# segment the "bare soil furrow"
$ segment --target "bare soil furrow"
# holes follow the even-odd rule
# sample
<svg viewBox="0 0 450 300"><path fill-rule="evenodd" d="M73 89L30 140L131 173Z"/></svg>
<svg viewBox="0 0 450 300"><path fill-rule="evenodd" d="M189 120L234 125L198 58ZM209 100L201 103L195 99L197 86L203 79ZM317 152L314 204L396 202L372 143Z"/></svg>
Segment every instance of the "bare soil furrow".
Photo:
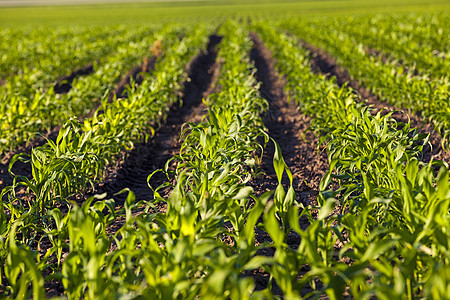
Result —
<svg viewBox="0 0 450 300"><path fill-rule="evenodd" d="M311 67L314 72L323 74L329 77L335 77L338 85L341 86L345 84L357 91L362 99L369 105L374 108L373 113L377 113L383 109L385 113L393 111L392 117L399 122L407 123L410 119L412 128L417 128L420 133L430 133L430 141L429 145L425 146L423 152L422 161L427 162L431 160L441 160L450 164L450 153L445 151L441 145L441 136L434 130L434 126L419 115L413 113L409 110L396 107L380 100L377 96L372 93L358 81L352 78L348 71L337 63L333 57L324 51L302 40L299 44L309 51L311 60Z"/></svg>
<svg viewBox="0 0 450 300"><path fill-rule="evenodd" d="M270 135L280 146L284 158L294 177L294 187L298 200L306 205L315 203L318 193L319 182L329 168L327 156L324 148L318 154L317 147L319 140L309 129L311 118L300 113L297 105L293 102L289 103L283 89L284 84L275 70L273 60L270 52L256 34L252 33L251 37L254 42L254 47L251 52L251 57L257 69L256 74L258 81L262 82L260 90L262 96L269 101L269 112L263 119L265 125L268 129ZM278 183L272 160L274 152L273 144L269 143L263 156L262 170L266 174L257 178L253 182L256 191L260 193L275 189ZM282 183L288 188L288 180L286 176Z"/></svg>
<svg viewBox="0 0 450 300"><path fill-rule="evenodd" d="M158 41L153 44L151 48L152 56L150 57L144 57L141 65L135 67L129 71L127 75L122 78L120 82L116 85L115 89L111 92L108 98L108 102L113 102L114 96L121 97L127 97L126 90L127 86L131 84L132 78L134 81L136 86L140 85L143 80L143 76L140 74L153 70L156 62L161 55L161 43L162 42Z"/></svg>
<svg viewBox="0 0 450 300"><path fill-rule="evenodd" d="M93 63L91 62L85 66L78 68L70 74L59 79L57 83L55 84L54 89L55 93L60 94L66 93L69 92L72 87L72 83L75 78L88 75L94 72L94 70Z"/></svg>
<svg viewBox="0 0 450 300"><path fill-rule="evenodd" d="M317 205L317 199L320 181L329 168L328 160L325 150L317 151L318 137L308 130L310 126L310 118L300 113L294 102L289 103L284 92L284 84L275 70L271 53L255 33L250 34L254 44L250 55L257 69L256 76L261 83L260 93L269 103L269 113L263 117L264 124L268 129L269 134L280 146L284 158L294 177L293 185L298 201L306 205ZM253 179L251 183L257 194L276 189L278 182L273 166L274 145L270 142L265 149L261 166L263 174ZM256 289L263 289L267 287L270 275L260 269L247 274L255 279ZM256 228L256 243L271 242L270 238L261 228ZM289 246L296 249L300 242L300 236L292 231L287 240ZM272 256L274 249L267 248L258 254ZM276 294L281 295L281 291L275 283L271 290ZM306 219L300 219L301 228L306 228L309 223ZM282 183L287 190L289 182L287 178L283 178Z"/></svg>
<svg viewBox="0 0 450 300"><path fill-rule="evenodd" d="M191 61L188 66L188 71L190 80L184 83L183 96L181 100L182 107L178 103L171 108L165 123L158 128L156 133L148 142L137 145L135 149L125 154L125 159L116 163L116 165L111 167L106 178L99 186L95 192L106 193L111 197L124 188L128 188L134 192L138 200L144 199L149 200L153 199L153 194L147 183L147 177L155 170L162 169L170 158L177 154L180 148L179 140L181 132L182 125L187 122L199 122L207 109L201 100L207 96L213 83L217 77L218 65L216 61L217 53L217 46L222 38L213 34L210 38L206 52L202 52ZM168 180L163 174L156 174L152 179L150 183L154 188ZM119 206L124 199L126 195L114 196Z"/></svg>

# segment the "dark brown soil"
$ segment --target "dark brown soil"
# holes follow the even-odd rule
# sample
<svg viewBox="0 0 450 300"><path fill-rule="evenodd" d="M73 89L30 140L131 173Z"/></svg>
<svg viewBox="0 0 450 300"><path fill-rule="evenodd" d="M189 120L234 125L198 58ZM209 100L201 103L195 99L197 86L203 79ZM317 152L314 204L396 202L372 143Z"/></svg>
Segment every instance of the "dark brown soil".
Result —
<svg viewBox="0 0 450 300"><path fill-rule="evenodd" d="M406 109L399 108L382 101L375 95L363 86L357 80L353 79L346 69L339 65L333 57L324 51L304 41L301 41L301 46L308 50L311 54L311 66L313 71L324 74L328 77L335 77L337 84L341 86L345 84L357 91L362 99L369 105L374 108L373 112L376 113L382 110L386 113L390 111L394 111L392 116L396 121L406 123L410 119L412 128L417 128L420 133L430 133L430 144L424 147L422 161L427 162L431 160L441 160L450 164L450 153L445 151L441 145L441 137L434 129L433 125L420 116Z"/></svg>
<svg viewBox="0 0 450 300"><path fill-rule="evenodd" d="M36 147L42 146L46 143L48 139L55 141L58 135L61 126L59 126L54 128L50 131L35 138L30 140L27 144L21 146L14 150L7 152L1 157L0 164L0 190L7 186L12 185L13 181L13 176L10 175L8 171L10 160L17 154L31 154L31 150ZM27 164L17 161L11 171L17 175L21 175L25 176L29 178L31 175L31 168L30 164Z"/></svg>
<svg viewBox="0 0 450 300"><path fill-rule="evenodd" d="M143 80L142 72L146 72L153 69L157 60L161 56L161 51L159 50L157 51L153 51L154 55L149 58L145 57L142 64L131 69L126 76L122 78L122 79L116 86L114 90L110 94L108 98L108 102L113 102L114 96L119 97L127 97L126 90L127 86L131 84L132 78L135 82L136 87L141 84Z"/></svg>
<svg viewBox="0 0 450 300"><path fill-rule="evenodd" d="M257 69L256 76L261 83L260 93L269 103L269 112L263 118L264 123L268 130L270 136L279 144L285 161L293 175L293 186L298 201L306 205L317 205L316 201L319 189L319 182L329 168L326 152L322 150L317 152L318 138L308 129L310 125L310 118L300 113L298 108L293 102L289 103L284 92L284 84L275 70L271 53L255 33L250 34L254 44L251 53L251 58L254 62ZM255 190L257 194L276 189L278 182L273 166L274 145L271 141L265 149L261 167L263 174L252 180L251 185ZM245 275L254 277L257 290L266 288L269 281L269 275L260 269ZM300 242L300 236L292 231L288 237L287 243L291 248L296 249ZM256 243L271 242L270 238L262 229L256 228ZM270 256L274 254L274 249L268 248L258 254ZM306 219L300 219L300 225L304 230L309 224ZM282 294L275 282L272 287L272 291L278 295ZM290 186L286 175L281 182L286 189ZM310 292L310 288L305 288L305 293Z"/></svg>
<svg viewBox="0 0 450 300"><path fill-rule="evenodd" d="M59 79L57 83L55 84L54 89L55 93L60 94L69 92L72 87L72 83L74 79L80 76L90 75L93 71L94 72L93 64L92 62L84 66L79 68L74 71L70 74Z"/></svg>
<svg viewBox="0 0 450 300"><path fill-rule="evenodd" d="M252 33L251 37L254 42L254 47L251 52L251 58L255 63L257 69L256 76L262 83L260 90L261 94L269 103L269 111L263 119L265 125L268 129L270 135L280 146L284 158L294 177L294 186L298 200L306 205L315 203L318 193L319 183L329 166L325 149L317 153L318 138L309 130L311 118L300 113L297 105L293 102L289 103L284 91L284 84L275 70L271 54L256 34ZM273 158L274 150L273 143L269 143L263 156L263 163L261 167L266 175L256 179L255 190L261 193L270 190L274 190L278 184L276 174L273 168ZM287 177L283 177L283 183L287 189L289 183Z"/></svg>
<svg viewBox="0 0 450 300"><path fill-rule="evenodd" d="M205 106L201 100L210 93L212 84L216 80L218 68L218 64L216 60L218 48L217 47L222 38L212 34L206 52L202 52L192 60L188 67L188 71L190 80L184 83L183 95L181 102L182 106L176 104L171 108L165 123L158 129L156 133L148 142L137 145L135 149L126 154L126 159L117 163L113 170L98 187L97 193L107 192L109 197L126 187L134 192L138 200L153 200L153 194L147 183L147 177L154 171L163 168L168 160L178 152L180 147L179 141L182 125L187 122L198 122L205 113ZM162 173L157 173L152 179L150 183L152 187L157 187L168 180ZM114 197L120 204L124 199L124 195Z"/></svg>

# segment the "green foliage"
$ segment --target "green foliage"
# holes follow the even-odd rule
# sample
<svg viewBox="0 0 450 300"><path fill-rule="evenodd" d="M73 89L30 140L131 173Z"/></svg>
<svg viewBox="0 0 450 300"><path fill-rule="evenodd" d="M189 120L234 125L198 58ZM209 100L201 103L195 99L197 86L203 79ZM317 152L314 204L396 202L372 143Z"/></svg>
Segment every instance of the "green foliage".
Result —
<svg viewBox="0 0 450 300"><path fill-rule="evenodd" d="M136 143L147 139L164 120L170 107L178 102L182 82L187 80L185 66L196 53L206 45L208 28L199 25L180 40L178 27L169 26L145 40L161 42L162 54L151 72L138 87L132 82L127 90L127 97L108 101L106 94L102 98L102 106L91 117L80 120L71 118L62 126L56 139L32 150L30 155L15 155L9 168L19 161L28 164L33 171L30 178L16 174L13 185L5 188L0 196L0 288L6 298L43 298L46 284L59 281L64 287L64 296L70 299L108 299L112 298L153 299L278 299L271 286L277 284L285 299L319 298L342 299L347 296L359 299L445 299L450 291L450 196L449 171L444 162L421 163L422 148L428 143L428 135L420 134L407 123L396 122L390 113L376 113L359 101L358 96L346 86L339 87L331 80L311 72L308 53L298 46L298 40L279 31L269 23L255 22L246 26L227 20L217 32L223 36L218 57L221 69L214 93L204 100L207 110L200 123L186 123L182 128L180 152L168 161L164 169L151 172L149 179L157 172L164 172L168 181L154 188L154 199L138 200L130 189L121 190L128 195L122 206L103 195L93 196L81 204L73 201L78 194L94 187L102 178L106 166ZM259 95L254 66L248 57L252 44L248 34L248 27L258 32L272 52L279 72L287 79L286 91L303 112L312 118L310 130L320 136L319 150L326 149L330 167L320 182L317 206L304 206L296 201L293 175L283 158L279 144L269 137L260 116L268 110L268 103ZM259 174L258 166L267 142L274 142L273 164L278 183L276 189L256 196L249 182ZM249 274L264 271L269 275L269 284L264 290L255 291L256 284ZM272 240L254 241L258 232ZM294 235L299 241L298 247L291 246L290 239ZM127 56L136 43L117 55ZM170 194L166 197L160 191L170 187ZM273 256L262 256L266 252L274 252ZM289 186L282 185L285 175Z"/></svg>
<svg viewBox="0 0 450 300"><path fill-rule="evenodd" d="M95 42L97 38L103 38L95 32L80 33L78 37L81 41L68 41L60 37L65 42L54 48L49 46L45 48L57 52L43 53L38 52L35 57L27 57L27 60L37 60L35 67L25 65L18 74L8 77L5 85L0 86L0 96L3 100L0 106L0 119L1 123L0 138L0 152L5 152L23 144L40 133L44 133L66 122L69 118L86 116L101 104L101 99L108 97L123 74L142 62L142 58L152 54L148 46L157 41L160 36L177 34L180 30L174 27L164 29L151 33L151 28L145 27L138 30L126 31L122 29L121 34L109 36L100 42ZM59 94L55 93L54 86L59 77L74 70L74 66L81 66L88 63L93 63L93 73L88 75L75 78L71 84L72 88L67 93ZM11 64L23 58L12 57ZM10 57L6 55L4 60L9 61ZM38 34L33 40L40 39ZM41 59L42 54L48 60ZM53 40L59 37L52 35ZM67 49L59 49L65 45ZM30 48L36 44L30 44ZM59 35L68 35L69 33Z"/></svg>
<svg viewBox="0 0 450 300"><path fill-rule="evenodd" d="M448 77L447 71L450 67L450 63L448 59L443 59L450 48L450 44L447 38L449 32L446 24L449 18L448 13L441 12L432 14L384 15L378 15L373 18L354 17L335 19L333 22L343 31L349 34L355 41L358 40L360 44L382 52L378 55L385 60L393 60L394 63L400 63L405 67L404 72L408 71L409 74L419 73L428 77L435 78Z"/></svg>
<svg viewBox="0 0 450 300"><path fill-rule="evenodd" d="M450 85L446 71L446 59L435 57L431 60L437 61L435 68L443 71L435 71L428 65L433 63L429 62L426 70L422 68L415 75L415 66L410 66L409 71L405 72L405 65L394 59L383 60L383 58L371 55L365 51L365 47L360 38L352 36L342 31L341 27L334 18L327 22L322 18L305 19L282 22L281 26L301 38L316 46L321 47L330 54L336 57L337 61L348 70L351 76L360 82L381 99L400 108L409 110L422 116L434 125L436 130L442 137L442 145L447 147L450 127L449 118L449 109ZM432 28L426 29L437 33L432 36L445 35L448 16L447 14L432 15L439 20L438 24L428 25ZM408 48L418 56L424 57L432 55L432 50L427 47L416 47L407 43L401 48ZM404 18L403 26L413 27L411 19ZM395 31L393 39L397 42L393 43L386 42L386 44L398 44L402 45L403 39L396 40ZM365 25L358 30L366 32L370 31ZM416 41L420 41L420 36L415 36ZM445 54L445 43L441 51Z"/></svg>
<svg viewBox="0 0 450 300"><path fill-rule="evenodd" d="M317 297L324 293L332 299L342 299L346 291L356 298L369 299L373 296L384 299L390 298L409 299L425 297L439 298L445 296L443 287L450 285L445 275L437 282L433 272L436 265L447 265L448 246L449 196L448 168L442 167L437 175L434 169L443 162L432 162L425 164L419 161L423 147L428 141L428 135L420 134L408 124L397 123L389 114L372 114L370 109L357 102L357 96L345 86L340 88L320 75L313 74L309 69L307 55L297 44L296 39L277 32L266 24L260 23L253 26L263 37L273 52L279 71L286 76L290 95L299 105L302 110L313 118L311 129L321 135L321 143L327 149L330 167L320 184L321 193L318 199L321 209L314 218L314 207L304 207L300 215L308 216L310 224L306 230L301 230L298 225L299 209L293 206L288 213L290 226L302 237L300 245L297 250L290 249L281 243L279 231L268 230L280 256L277 263L267 267L287 296L298 292L308 283L317 289L309 295ZM309 264L310 270L297 280L299 265ZM431 281L441 287L432 294ZM322 288L317 288L316 282L323 284ZM291 86L289 82L302 82ZM287 254L291 259L286 263ZM270 215L266 221L272 222ZM444 267L438 272L445 272Z"/></svg>
<svg viewBox="0 0 450 300"><path fill-rule="evenodd" d="M55 142L48 140L47 144L33 149L30 156L16 155L10 164L20 161L31 164L32 178L16 175L13 186L5 188L2 192L1 231L2 240L9 240L19 236L22 247L26 247L44 244L47 240L53 245L47 248L43 257L37 252L33 257L39 262L38 272L48 271L46 279L56 278L63 281L69 298L78 298L84 296L91 298L101 297L105 298L117 291L113 287L106 289L109 283L105 279L102 267L105 263L111 242L105 231L107 226L114 220L114 205L109 201L97 202L91 206L93 199L85 202L81 208L71 208L70 199L77 194L93 187L94 183L102 179L105 167L125 149L132 148L134 143L144 140L153 130L154 123L163 121L169 107L177 101L182 82L186 80L186 70L179 67L185 65L195 55L199 48L206 45L206 27L199 26L181 40L170 30L163 35L169 40L163 41L164 57L158 61L154 71L145 78L139 88L131 87L128 91L128 97L111 102L104 98L101 109L97 110L91 118L85 118L82 123L73 118L63 125ZM8 295L27 292L27 278L35 278L35 270L26 266L22 273L20 284L15 284L20 268L8 275L8 281L12 280L13 289ZM2 243L1 260L5 261L11 254L9 243ZM129 201L124 213L127 220L132 221L131 212L133 199ZM64 217L56 206L69 207L69 212ZM26 193L16 193L21 187L25 188ZM66 257L62 258L62 252L70 251ZM35 289L41 283L36 278ZM103 213L105 209L110 210L108 214Z"/></svg>

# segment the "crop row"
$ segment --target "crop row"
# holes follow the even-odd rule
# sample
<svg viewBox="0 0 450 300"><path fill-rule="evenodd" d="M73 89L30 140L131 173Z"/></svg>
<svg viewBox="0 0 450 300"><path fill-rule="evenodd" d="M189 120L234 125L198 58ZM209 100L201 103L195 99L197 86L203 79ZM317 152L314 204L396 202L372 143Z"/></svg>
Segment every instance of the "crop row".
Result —
<svg viewBox="0 0 450 300"><path fill-rule="evenodd" d="M28 96L24 91L17 94L10 90L10 82L5 86L0 88L5 94L4 100L0 106L1 129L0 134L0 152L11 150L24 143L38 133L42 133L62 124L72 117L78 117L86 115L101 104L102 99L107 98L116 84L126 72L135 66L144 62L141 58L158 55L162 47L166 48L166 41L163 37L169 41L173 40L173 36L179 34L180 30L173 28L167 28L150 34L144 30L136 36L140 36L137 42L130 42L117 48L114 54L107 57L102 64L94 64L94 72L89 75L77 78L71 83L72 87L68 93L59 94L51 87L44 90L40 88L36 90L31 90ZM155 44L153 48L147 46Z"/></svg>
<svg viewBox="0 0 450 300"><path fill-rule="evenodd" d="M186 79L186 72L183 68L199 48L204 48L206 41L206 29L200 26L181 40L175 35L168 34L165 38L169 39L162 59L158 61L153 72L137 87L131 85L127 92L128 97L108 103L108 96L102 99L102 107L97 110L92 118L86 118L82 122L72 119L63 125L55 142L49 140L47 144L33 149L30 156L17 156L12 160L11 164L18 160L25 161L32 166L32 179L17 175L13 186L5 188L2 193L1 224L1 257L9 295L24 297L28 293L27 288L28 280L33 280L34 297L43 296L43 284L42 271L50 272L49 278L65 276L63 280L69 297L78 298L81 292L80 288L86 284L85 277L79 286L73 287L77 275L72 272L83 272L83 268L71 264L80 264L79 258L67 259L61 270L62 251L73 250L72 256L78 255L81 251L74 251L79 245L79 238L88 243L95 236L85 232L79 232L84 238L74 236L71 226L77 226L71 220L79 224L84 220L76 215L83 212L72 208L68 201L76 194L82 192L101 179L105 167L111 160L117 159L122 150L133 148L133 143L143 140L154 131L153 126L164 119L169 106L177 101L182 82ZM102 211L110 202L94 204L93 212L97 211L102 216ZM100 292L87 279L89 295ZM28 248L37 248L46 248L45 256ZM90 271L101 272L98 266L85 271L87 276ZM26 262L30 259L39 263L30 267ZM66 244L66 238L69 233L73 243ZM60 209L66 210L66 206L70 210L64 217ZM96 229L101 225L95 224Z"/></svg>
<svg viewBox="0 0 450 300"><path fill-rule="evenodd" d="M448 70L450 67L450 60L445 58L446 52L450 51L449 47L445 48L448 41L444 40L449 34L448 30L445 25L445 21L449 18L444 14L440 14L421 18L417 15L407 16L388 16L373 18L352 17L346 18L335 18L327 24L351 35L353 40L374 50L383 52L381 54L401 61L411 72L415 71L433 78L448 77ZM429 40L435 38L435 42Z"/></svg>
<svg viewBox="0 0 450 300"><path fill-rule="evenodd" d="M323 30L323 24L319 20L301 21L297 20L284 23L281 27L317 46L321 47L337 58L338 62L344 66L355 79L359 81L382 100L401 108L420 114L431 122L442 137L442 142L445 146L448 141L448 135L450 131L449 110L450 85L448 76L438 79L431 79L424 75L405 74L403 66L399 66L394 62L385 62L366 53L363 46L355 41L348 35L331 26L326 26L327 30Z"/></svg>
<svg viewBox="0 0 450 300"><path fill-rule="evenodd" d="M340 88L320 75L313 74L309 69L307 51L298 48L296 39L277 32L261 22L257 29L273 52L280 72L285 75L288 82L303 83L289 85L287 89L292 99L298 103L302 111L313 118L312 129L318 133L328 152L330 170L321 181L319 203L322 207L316 219L312 217L311 208L303 208L302 214L308 215L312 224L304 231L299 228L297 216L298 208L292 207L288 211L290 225L302 238L299 249L287 248L279 234L272 234L280 259L269 269L286 295L298 294L307 282L319 277L324 285L319 294L324 292L331 298L341 298L346 290L356 298L368 299L373 296L380 298L405 298L410 299L418 297L435 298L445 297L449 283L444 275L450 268L448 258L450 237L449 233L450 219L448 214L450 202L448 169L443 166L436 176L432 163L424 164L419 161L421 151L428 137L410 128L409 124L398 123L388 115L377 114L373 116L347 87ZM297 281L298 267L306 263L312 269ZM329 188L333 181L335 189ZM339 208L337 213L329 214Z"/></svg>

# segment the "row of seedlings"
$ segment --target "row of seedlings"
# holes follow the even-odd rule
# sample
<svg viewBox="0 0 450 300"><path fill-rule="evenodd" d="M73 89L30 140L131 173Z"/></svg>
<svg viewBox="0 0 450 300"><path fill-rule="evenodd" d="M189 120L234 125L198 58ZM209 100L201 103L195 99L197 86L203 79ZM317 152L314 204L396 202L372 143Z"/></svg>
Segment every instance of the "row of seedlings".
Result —
<svg viewBox="0 0 450 300"><path fill-rule="evenodd" d="M118 47L115 54L107 57L103 63L94 65L94 70L92 74L74 79L71 84L72 88L66 93L56 93L53 87L42 89L32 90L29 95L22 93L17 94L9 90L9 83L4 87L7 91L4 97L5 101L0 104L0 118L1 122L0 141L0 152L12 150L37 134L52 130L53 128L62 124L71 117L77 117L86 115L100 105L102 99L110 94L116 84L126 72L138 64L142 64L142 58L151 55L158 55L161 45L162 37L180 34L180 29L168 27L153 33L145 30L138 33L132 33L137 42L128 42L124 45ZM153 44L153 48L148 48Z"/></svg>
<svg viewBox="0 0 450 300"><path fill-rule="evenodd" d="M316 21L305 22L298 20L293 20L281 25L292 33L305 39L317 46L322 47L332 55L336 57L338 62L344 66L355 79L359 81L381 99L395 106L410 110L415 113L419 113L433 124L442 137L442 145L447 144L450 131L449 110L450 85L449 78L445 77L433 79L424 74L420 75L405 72L405 68L394 61L384 61L380 58L372 56L365 52L364 47L347 34L330 26L324 31L322 22Z"/></svg>
<svg viewBox="0 0 450 300"><path fill-rule="evenodd" d="M281 232L271 233L281 258L267 268L287 296L299 296L304 288L309 285L315 288L308 296L318 296L325 294L332 299L342 299L346 293L360 299L381 298L415 299L423 297L437 299L444 297L448 292L449 280L447 275L450 268L449 254L450 246L450 219L449 215L450 193L448 169L443 165L438 173L435 168L443 164L439 162L423 163L419 161L422 148L428 137L418 133L407 124L398 123L388 115L372 115L367 107L358 102L357 96L347 87L340 88L322 75L311 73L307 52L298 46L296 39L276 31L267 24L259 23L255 28L273 52L280 73L285 74L287 81L286 89L304 113L312 117L312 128L319 136L328 153L330 169L320 183L321 192L318 200L320 209L316 215L313 207L291 207L288 212L289 226L302 237L298 249L290 249L283 241ZM302 215L307 215L311 223L305 231L301 230L298 223L299 208ZM310 270L299 279L299 268L307 263ZM333 181L338 187L333 190L330 185Z"/></svg>
<svg viewBox="0 0 450 300"><path fill-rule="evenodd" d="M164 55L156 64L154 71L145 78L139 87L130 86L127 97L108 103L108 96L103 99L102 107L96 111L93 117L79 121L72 119L63 125L55 142L49 140L47 144L32 150L31 155L16 156L12 161L21 160L31 164L32 178L16 176L14 185L3 189L0 210L1 241L0 256L4 278L2 288L7 296L24 298L32 296L37 299L44 296L44 281L64 285L64 293L71 299L86 297L92 299L104 298L108 295L119 293L127 286L127 276L139 272L140 268L134 269L129 267L130 261L115 261L122 258L119 254L128 253L129 247L120 243L121 238L107 236L106 227L122 214L130 218L128 201L123 208L116 211L113 200L98 201L92 205L93 197L80 208L71 199L100 180L108 163L117 159L123 150L132 148L134 143L142 141L152 134L154 124L167 114L168 107L177 101L183 81L187 79L187 71L183 68L200 48L205 48L207 40L206 27L197 27L181 40L175 35L169 34L165 37L172 41L162 42L171 46L164 50ZM115 254L109 251L113 242L122 247ZM133 283L132 287L139 291L141 283Z"/></svg>
<svg viewBox="0 0 450 300"><path fill-rule="evenodd" d="M422 74L426 74L432 78L447 77L450 66L450 60L445 58L445 34L449 34L445 27L438 27L444 25L445 14L437 14L425 18L421 18L417 15L407 16L379 16L372 18L351 17L333 20L333 26L339 26L343 32L349 33L353 39L373 50L371 52L382 51L376 54L388 59L399 61L414 72L419 72ZM422 36L426 35L437 40L436 45ZM412 31L401 31L405 27Z"/></svg>

